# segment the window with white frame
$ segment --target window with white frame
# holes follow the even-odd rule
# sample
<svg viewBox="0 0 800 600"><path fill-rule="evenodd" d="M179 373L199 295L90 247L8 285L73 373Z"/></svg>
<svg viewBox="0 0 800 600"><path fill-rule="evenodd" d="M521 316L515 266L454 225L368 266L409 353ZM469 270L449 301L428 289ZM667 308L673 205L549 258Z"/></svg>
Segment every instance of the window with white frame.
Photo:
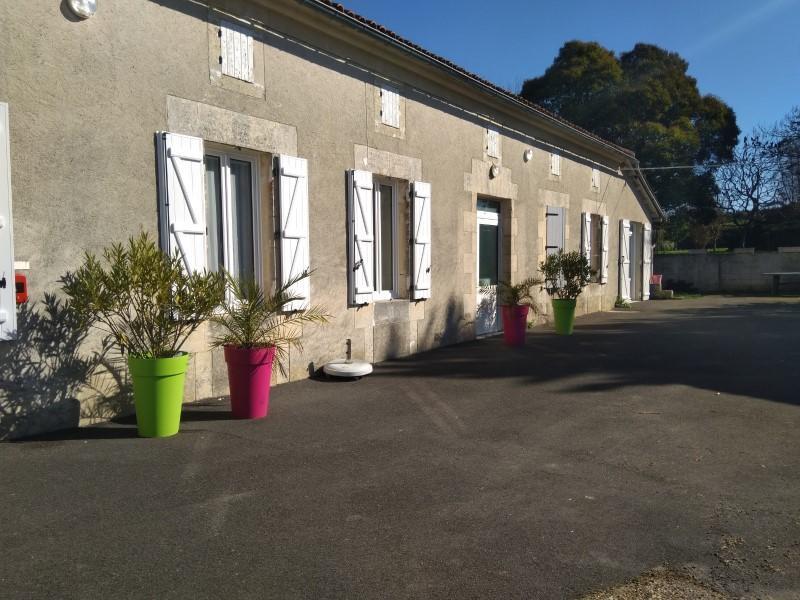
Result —
<svg viewBox="0 0 800 600"><path fill-rule="evenodd" d="M601 282L601 276L603 256L603 243L602 216L597 214L592 214L590 220L590 262L591 278L593 282Z"/></svg>
<svg viewBox="0 0 800 600"><path fill-rule="evenodd" d="M550 171L552 175L556 176L560 176L561 172L561 156L556 152L551 152L550 157Z"/></svg>
<svg viewBox="0 0 800 600"><path fill-rule="evenodd" d="M585 212L582 214L581 231L581 251L589 263L591 274L591 282L606 283L608 275L608 217L602 215Z"/></svg>
<svg viewBox="0 0 800 600"><path fill-rule="evenodd" d="M598 168L593 168L591 175L591 186L593 190L599 190L600 186L600 172Z"/></svg>
<svg viewBox="0 0 800 600"><path fill-rule="evenodd" d="M222 21L219 28L220 48L220 63L222 74L238 79L252 83L254 79L253 40L252 32L243 26L226 21Z"/></svg>
<svg viewBox="0 0 800 600"><path fill-rule="evenodd" d="M486 128L486 140L487 156L495 158L500 158L501 152L500 136L498 131Z"/></svg>
<svg viewBox="0 0 800 600"><path fill-rule="evenodd" d="M373 191L374 197L375 243L374 277L375 285L374 300L388 300L394 298L397 294L398 246L398 202L397 185L390 180L375 178Z"/></svg>
<svg viewBox="0 0 800 600"><path fill-rule="evenodd" d="M377 300L400 298L423 300L431 297L432 264L431 183L417 181L411 182L387 178L362 170L348 171L347 215L348 219L348 282L349 302L354 306L362 306Z"/></svg>
<svg viewBox="0 0 800 600"><path fill-rule="evenodd" d="M400 96L397 90L385 86L380 90L381 102L381 123L394 128L400 128Z"/></svg>
<svg viewBox="0 0 800 600"><path fill-rule="evenodd" d="M205 175L206 222L208 234L207 249L207 266L210 271L226 270L239 279L260 281L260 269L258 269L259 243L258 228L259 220L258 173L258 163L255 157L243 154L207 149L204 157Z"/></svg>

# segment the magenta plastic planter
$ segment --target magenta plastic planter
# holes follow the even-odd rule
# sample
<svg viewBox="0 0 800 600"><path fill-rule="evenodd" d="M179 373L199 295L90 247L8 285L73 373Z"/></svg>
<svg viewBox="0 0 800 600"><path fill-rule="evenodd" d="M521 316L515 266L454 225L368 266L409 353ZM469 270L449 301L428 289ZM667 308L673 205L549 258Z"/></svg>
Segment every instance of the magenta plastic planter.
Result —
<svg viewBox="0 0 800 600"><path fill-rule="evenodd" d="M527 317L529 310L529 306L502 305L501 309L503 324L504 341L507 346L521 346L525 344L525 338L527 327Z"/></svg>
<svg viewBox="0 0 800 600"><path fill-rule="evenodd" d="M275 347L255 348L242 348L231 346L224 346L224 355L227 364L232 416L238 419L257 419L266 417L268 412L272 365L275 353Z"/></svg>

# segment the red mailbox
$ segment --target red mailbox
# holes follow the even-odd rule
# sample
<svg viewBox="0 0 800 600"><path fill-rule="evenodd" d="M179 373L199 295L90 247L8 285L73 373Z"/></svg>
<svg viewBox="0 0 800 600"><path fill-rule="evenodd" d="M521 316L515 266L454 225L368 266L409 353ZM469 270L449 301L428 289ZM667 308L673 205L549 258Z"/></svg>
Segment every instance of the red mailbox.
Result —
<svg viewBox="0 0 800 600"><path fill-rule="evenodd" d="M19 273L15 273L15 280L16 302L18 304L24 303L28 302L28 290L27 277L23 274Z"/></svg>

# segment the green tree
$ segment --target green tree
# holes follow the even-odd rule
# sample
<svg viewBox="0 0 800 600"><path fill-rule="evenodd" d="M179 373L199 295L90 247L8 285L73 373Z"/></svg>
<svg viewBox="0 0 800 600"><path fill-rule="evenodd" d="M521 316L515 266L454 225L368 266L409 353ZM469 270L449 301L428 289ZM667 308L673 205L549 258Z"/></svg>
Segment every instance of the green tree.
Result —
<svg viewBox="0 0 800 600"><path fill-rule="evenodd" d="M688 74L688 63L676 53L648 44L638 44L630 51L617 55L595 42L570 41L563 46L552 64L542 76L527 80L521 91L522 96L611 141L634 151L643 167L653 166L690 165L697 168L653 171L648 172L648 179L663 207L672 214L707 214L707 208L712 205L717 192L712 165L732 159L739 133L734 111L719 98L700 93L695 79Z"/></svg>
<svg viewBox="0 0 800 600"><path fill-rule="evenodd" d="M606 130L603 124L609 120L592 115L592 107L602 107L607 113L614 108L604 100L610 100L623 81L623 72L620 64L613 53L595 42L569 42L563 46L555 61L547 70L544 76L525 81L522 92L523 96L538 103L545 108L579 124L591 122L601 136Z"/></svg>

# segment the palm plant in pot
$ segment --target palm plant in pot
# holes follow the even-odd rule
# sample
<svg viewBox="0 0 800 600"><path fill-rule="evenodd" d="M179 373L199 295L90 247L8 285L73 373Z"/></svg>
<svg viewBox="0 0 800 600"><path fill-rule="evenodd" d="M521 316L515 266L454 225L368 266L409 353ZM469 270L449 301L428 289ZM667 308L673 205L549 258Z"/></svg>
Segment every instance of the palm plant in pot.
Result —
<svg viewBox="0 0 800 600"><path fill-rule="evenodd" d="M168 437L179 431L185 377L189 355L181 349L188 338L212 313L224 297L224 277L214 273L187 273L180 258L163 253L145 232L129 239L127 245L116 243L105 249L102 254L103 260L87 252L83 264L75 271L67 273L61 280L63 289L82 326L92 326L105 333L126 357L132 379L138 431L141 437Z"/></svg>
<svg viewBox="0 0 800 600"><path fill-rule="evenodd" d="M591 274L589 262L585 255L578 251L551 253L540 266L544 281L544 288L551 297L556 332L563 335L570 335L573 331L576 303L577 298L589 282Z"/></svg>
<svg viewBox="0 0 800 600"><path fill-rule="evenodd" d="M301 349L302 325L310 323L326 323L329 317L321 307L313 306L299 310L289 310L290 306L301 298L291 291L298 282L310 277L310 271L304 271L268 295L257 282L250 280L241 281L226 273L229 296L221 311L211 319L218 329L213 342L214 346L223 348L228 371L232 415L236 418L251 419L266 417L268 412L271 376L275 367L285 374L285 363L291 347Z"/></svg>
<svg viewBox="0 0 800 600"><path fill-rule="evenodd" d="M532 289L542 283L540 279L529 277L516 284L500 281L497 285L496 296L502 312L504 343L510 346L524 346L529 312L538 313L538 307L532 294Z"/></svg>

